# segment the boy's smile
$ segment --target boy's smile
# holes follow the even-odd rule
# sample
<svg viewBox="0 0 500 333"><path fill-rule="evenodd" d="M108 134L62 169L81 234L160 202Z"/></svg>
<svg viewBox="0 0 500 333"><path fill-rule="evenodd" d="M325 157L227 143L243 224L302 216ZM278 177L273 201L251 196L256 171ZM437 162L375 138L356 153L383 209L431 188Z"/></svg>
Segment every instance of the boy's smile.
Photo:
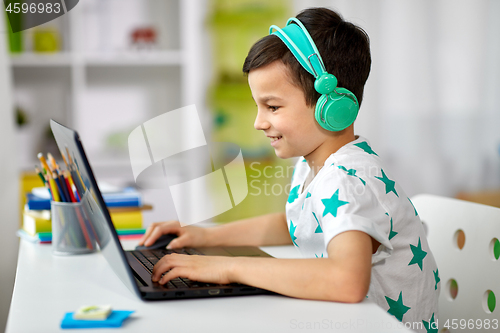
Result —
<svg viewBox="0 0 500 333"><path fill-rule="evenodd" d="M249 85L252 92L252 96L257 105L257 114L254 125L255 129L264 131L274 149L277 156L281 158L304 156L311 167L321 167L328 156L345 144L354 139L352 126L346 131L334 133L325 130L314 120L314 107L307 105L304 93L299 87L291 83L287 67L280 61L276 61L270 64L250 71L248 77ZM347 141L345 134L352 133Z"/></svg>

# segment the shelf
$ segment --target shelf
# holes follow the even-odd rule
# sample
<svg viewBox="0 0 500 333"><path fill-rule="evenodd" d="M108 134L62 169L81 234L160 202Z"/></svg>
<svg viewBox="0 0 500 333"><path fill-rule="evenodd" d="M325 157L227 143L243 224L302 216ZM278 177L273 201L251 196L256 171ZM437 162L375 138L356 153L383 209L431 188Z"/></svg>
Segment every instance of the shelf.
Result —
<svg viewBox="0 0 500 333"><path fill-rule="evenodd" d="M11 62L14 67L64 67L71 66L72 60L71 54L66 52L61 53L43 54L28 53L24 53L16 55L11 55Z"/></svg>
<svg viewBox="0 0 500 333"><path fill-rule="evenodd" d="M13 67L65 67L70 66L75 63L83 64L89 66L175 66L182 65L183 61L182 51L178 50L158 51L150 51L144 50L142 51L114 52L112 53L91 53L80 56L67 52L50 54L41 54L25 53L18 55L11 55L11 59Z"/></svg>
<svg viewBox="0 0 500 333"><path fill-rule="evenodd" d="M114 53L88 54L84 56L84 61L86 65L91 66L160 66L181 65L183 59L182 52L178 50L164 51L154 51L140 50L138 51L134 51Z"/></svg>

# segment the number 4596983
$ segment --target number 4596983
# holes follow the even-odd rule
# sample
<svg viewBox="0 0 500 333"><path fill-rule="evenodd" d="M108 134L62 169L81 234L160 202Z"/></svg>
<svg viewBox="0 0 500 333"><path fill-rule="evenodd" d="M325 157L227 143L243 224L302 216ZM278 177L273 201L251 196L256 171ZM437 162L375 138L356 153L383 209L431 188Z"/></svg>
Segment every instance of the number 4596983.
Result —
<svg viewBox="0 0 500 333"><path fill-rule="evenodd" d="M33 14L38 13L45 13L49 14L54 13L58 14L61 10L61 3L37 3L39 4L33 3L29 4L25 3L9 3L6 8L6 12L11 13L17 14L22 12L23 13L29 13Z"/></svg>
<svg viewBox="0 0 500 333"><path fill-rule="evenodd" d="M455 330L460 329L498 329L499 326L498 319L475 319L477 320L471 319L468 320L464 319L447 319L444 325L444 328Z"/></svg>

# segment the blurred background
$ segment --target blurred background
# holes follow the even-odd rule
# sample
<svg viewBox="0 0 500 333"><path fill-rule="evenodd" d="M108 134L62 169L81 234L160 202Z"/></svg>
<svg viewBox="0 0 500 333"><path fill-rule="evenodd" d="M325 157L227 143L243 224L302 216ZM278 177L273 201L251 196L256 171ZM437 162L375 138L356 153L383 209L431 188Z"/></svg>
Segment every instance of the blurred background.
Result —
<svg viewBox="0 0 500 333"><path fill-rule="evenodd" d="M429 193L466 199L500 206L500 20L500 0L348 0L300 1L274 0L84 0L65 15L40 26L14 34L3 16L0 20L0 155L0 205L1 219L0 248L10 256L1 256L0 328L4 326L10 302L16 259L18 241L14 234L20 228L23 202L26 192L41 184L34 172L37 152L57 152L49 127L49 118L54 119L79 131L98 180L120 188L135 185L128 155L127 138L132 130L151 118L186 105L196 104L207 140L237 143L242 149L249 185L249 195L241 204L213 220L221 222L282 210L287 197L293 162L276 159L266 137L252 128L256 110L241 67L251 45L266 34L271 24L284 25L287 18L308 7L325 6L339 11L344 18L362 27L371 36L372 70L366 86L364 99L355 128L355 133L369 139L373 148L385 161L386 167L410 197L419 193ZM139 189L144 201L154 208L142 212L142 223L144 227L155 221L175 219L176 214L168 191ZM173 160L174 169L186 172L181 160Z"/></svg>

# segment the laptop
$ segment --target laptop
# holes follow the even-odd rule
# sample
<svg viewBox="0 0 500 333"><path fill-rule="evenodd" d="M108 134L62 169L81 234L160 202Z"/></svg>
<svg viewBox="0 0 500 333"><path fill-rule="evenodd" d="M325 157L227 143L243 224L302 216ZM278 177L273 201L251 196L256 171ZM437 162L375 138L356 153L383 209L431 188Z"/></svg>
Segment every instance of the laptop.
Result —
<svg viewBox="0 0 500 333"><path fill-rule="evenodd" d="M174 279L163 285L151 281L151 272L154 265L163 255L174 252L186 254L232 256L272 257L256 247L221 247L199 248L186 248L178 250L168 250L164 249L125 251L122 247L99 188L77 132L51 119L50 125L60 152L66 159L70 166L70 171L82 203L87 218L88 234L95 238L95 243L115 273L128 288L140 298L144 300L165 300L191 298L230 296L265 294L271 294L272 292L258 288L240 284L233 284L223 285L199 282L183 278Z"/></svg>

